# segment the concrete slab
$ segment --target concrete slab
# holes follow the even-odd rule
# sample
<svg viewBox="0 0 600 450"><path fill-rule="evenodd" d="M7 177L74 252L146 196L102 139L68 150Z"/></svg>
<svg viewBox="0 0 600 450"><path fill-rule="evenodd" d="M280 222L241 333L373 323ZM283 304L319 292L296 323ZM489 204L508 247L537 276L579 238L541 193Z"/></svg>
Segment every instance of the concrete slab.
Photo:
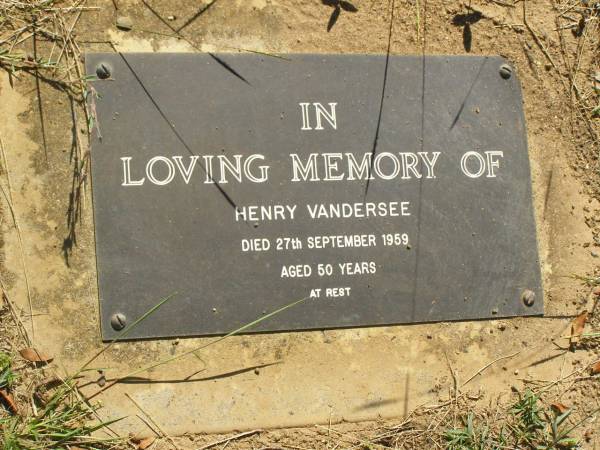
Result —
<svg viewBox="0 0 600 450"><path fill-rule="evenodd" d="M486 54L504 53L521 73L530 146L538 234L543 256L547 314L559 318L506 320L238 336L219 343L194 356L139 374L145 378L114 386L102 394L103 414L112 417L129 416L116 427L123 432L147 431L146 425L135 416L141 411L123 394L127 393L169 433L225 431L401 416L416 405L443 401L455 375L460 385L494 361L499 360L463 388L492 395L529 376L543 378L547 372L558 373L562 364L570 362L549 341L568 324L568 315L581 303L583 292L575 281L563 277L573 272L585 273L593 260L581 245L592 238L580 217L582 206L588 204L576 179L572 178L565 151L571 145L559 106L529 72L518 38L511 33L512 45L506 46L497 40L483 39L473 51ZM12 299L25 311L29 311L23 266L27 269L34 312L33 324L27 321L36 346L56 357L55 368L73 372L102 346L100 335L90 192L86 189L81 218L73 232L66 220L73 178L72 133L86 127L81 120L74 128L67 96L49 85L42 83L42 104L45 109L48 155L46 164L32 80L25 77L12 88L5 73L0 74L0 125L12 184L13 206L20 225L23 253L14 227L5 214L1 226L4 242L1 275ZM209 14L185 27L185 32L198 48L231 51L231 47L284 52L383 52L388 47L385 4L363 9L350 21L342 14L331 33L326 31L330 8L316 8L314 2L280 0L268 2L217 2ZM120 1L121 13L131 15L138 30L128 34L114 30L112 2L105 1L96 15L84 15L78 29L80 40L113 40L118 49L177 50L188 46L184 41L142 32L163 27L154 14L135 3ZM113 378L209 342L208 338L119 343L97 360L94 367L107 369L107 378ZM461 37L453 32L442 1L430 7L441 15L428 18L437 31L428 38L428 53L462 53ZM414 36L414 22L402 16L394 32L392 52L420 54L420 45ZM190 17L197 11L187 2L157 4L157 13ZM96 372L85 372L86 393L98 391ZM84 44L94 51L110 49L105 44ZM494 27L490 21L477 27Z"/></svg>

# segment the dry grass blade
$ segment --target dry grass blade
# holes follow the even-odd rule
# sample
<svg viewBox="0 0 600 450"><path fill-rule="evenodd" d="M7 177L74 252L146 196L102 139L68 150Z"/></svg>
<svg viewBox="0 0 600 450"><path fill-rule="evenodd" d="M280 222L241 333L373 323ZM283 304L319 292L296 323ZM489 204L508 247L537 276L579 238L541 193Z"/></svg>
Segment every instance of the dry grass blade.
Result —
<svg viewBox="0 0 600 450"><path fill-rule="evenodd" d="M284 311L297 305L307 300L310 297L304 297L263 316L237 329L232 331L226 335L218 338L206 344L201 345L192 349L149 365L138 369L117 378L108 383L95 393L87 398L91 399L123 380L137 375L160 366L165 365L189 355L194 354L208 347L216 344L232 336L236 335L252 328L264 321L283 312ZM135 324L139 323L139 318L138 320Z"/></svg>
<svg viewBox="0 0 600 450"><path fill-rule="evenodd" d="M4 148L3 142L0 135L0 153L2 158L2 162L6 175L8 189L8 193L0 183L0 190L8 206L18 238L21 262L27 295L29 310L29 316L31 328L31 339L28 334L26 339L28 343L32 343L35 336L35 330L33 316L33 307L31 291L30 287L28 269L25 256L25 253L21 230L14 207L12 193L10 173Z"/></svg>
<svg viewBox="0 0 600 450"><path fill-rule="evenodd" d="M140 404L136 401L126 392L125 395L144 415L159 431L162 437L166 438L175 450L181 450L177 445L171 436L167 433L164 430L147 411L142 408ZM150 443L148 446L152 444Z"/></svg>
<svg viewBox="0 0 600 450"><path fill-rule="evenodd" d="M111 348L117 341L117 340L122 339L129 335L131 331L135 329L139 323L143 322L146 318L153 314L162 306L176 295L176 293L173 293L168 296L164 298L158 303L127 327L114 339L106 346L104 347L93 356L78 370L76 374L70 378L73 378L80 374L84 370L94 361L105 352Z"/></svg>
<svg viewBox="0 0 600 450"><path fill-rule="evenodd" d="M237 434L233 436L216 441L203 445L195 450L207 450L214 447L224 444L226 445L232 441L241 439L261 432L263 430L257 429Z"/></svg>

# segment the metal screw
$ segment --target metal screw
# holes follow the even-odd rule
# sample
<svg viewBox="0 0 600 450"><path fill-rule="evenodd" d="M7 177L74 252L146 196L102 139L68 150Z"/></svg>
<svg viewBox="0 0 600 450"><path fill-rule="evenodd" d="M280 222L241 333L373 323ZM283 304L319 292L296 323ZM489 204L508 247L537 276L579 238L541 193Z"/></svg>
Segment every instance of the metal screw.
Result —
<svg viewBox="0 0 600 450"><path fill-rule="evenodd" d="M126 327L126 317L124 314L120 313L116 313L111 316L111 325L114 330L119 331Z"/></svg>
<svg viewBox="0 0 600 450"><path fill-rule="evenodd" d="M108 79L111 75L111 70L110 66L106 63L100 63L96 68L96 75L101 79Z"/></svg>
<svg viewBox="0 0 600 450"><path fill-rule="evenodd" d="M533 291L526 289L528 290L523 291L522 296L521 294L521 299L526 306L530 307L534 305L535 301L535 294Z"/></svg>
<svg viewBox="0 0 600 450"><path fill-rule="evenodd" d="M499 69L499 73L502 78L505 79L509 79L512 75L512 68L510 65L506 64L502 64Z"/></svg>

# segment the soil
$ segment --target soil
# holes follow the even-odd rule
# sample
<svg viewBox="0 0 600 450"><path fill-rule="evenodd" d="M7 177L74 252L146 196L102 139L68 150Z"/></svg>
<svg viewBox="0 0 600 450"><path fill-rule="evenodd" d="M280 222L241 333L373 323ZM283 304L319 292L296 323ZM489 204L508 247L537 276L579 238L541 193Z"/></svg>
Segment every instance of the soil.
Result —
<svg viewBox="0 0 600 450"><path fill-rule="evenodd" d="M581 369L581 379L552 392L553 399L575 407L580 415L598 406L600 383L598 378L586 378L586 367L600 358L599 340L588 340L569 350L563 335L569 334L571 319L585 309L591 312L586 332L600 331L591 283L600 276L600 212L599 121L588 108L594 102L594 76L600 85L599 12L587 15L586 27L577 35L581 6L569 8L570 1L527 1L527 26L523 19L523 2L474 0L467 3L430 0L404 1L356 0L357 13L343 8L329 32L335 2L311 0L218 0L210 3L179 1L113 1L90 1L73 29L82 51L256 51L268 53L384 53L401 54L498 54L510 60L522 84L545 296L545 317L489 321L234 337L224 345L204 353L206 384L195 383L191 388L165 382L149 388L134 385L118 386L102 400L108 407L133 418L122 425L140 434L149 431L135 416L141 413L122 396L125 391L146 402L153 415L171 434L191 434L178 440L182 448L196 448L225 436L193 434L284 427L230 442L227 448L329 448L351 436L354 442L377 428L396 425L420 405L446 402L458 376L459 385L498 358L520 352L487 368L464 388L473 395L472 409L510 399L510 387L535 385L538 380L555 380ZM80 219L75 223L67 217L72 203L75 158L74 135L80 136L85 148L87 129L80 104L71 109L69 97L58 84L42 80L38 96L34 77L21 71L16 77L0 67L0 131L7 162L0 165L3 186L7 187L7 172L19 234L12 220L8 203L3 200L0 221L0 279L8 297L23 313L23 320L35 343L54 356L66 370L73 370L101 346L98 331L93 229L89 186L84 193ZM193 348L202 339L116 344L102 363L121 371L151 362L173 352ZM204 365L192 362L149 374L159 379L178 380ZM234 398L240 390L252 392L236 408L206 399ZM249 372L230 380L226 373L275 361L275 366ZM131 19L133 30L118 30L114 21L123 15ZM586 448L600 448L600 437L592 434ZM26 273L34 312L33 321L29 317ZM4 308L0 326L6 328L10 317ZM33 52L30 41L22 43L23 52ZM40 51L49 51L52 45L40 41ZM325 427L292 428L321 422ZM597 420L580 431L599 428ZM345 423L380 418L378 422ZM390 35L392 4L394 17Z"/></svg>

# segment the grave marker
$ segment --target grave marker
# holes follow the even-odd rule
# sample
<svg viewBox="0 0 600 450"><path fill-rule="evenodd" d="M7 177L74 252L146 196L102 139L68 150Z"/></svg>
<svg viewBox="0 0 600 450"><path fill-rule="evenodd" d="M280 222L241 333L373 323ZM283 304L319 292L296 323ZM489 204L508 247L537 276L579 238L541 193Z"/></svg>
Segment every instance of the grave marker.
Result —
<svg viewBox="0 0 600 450"><path fill-rule="evenodd" d="M134 330L128 338L223 334L293 301L308 296L309 300L262 323L256 331L313 329L542 314L543 306L524 118L519 83L500 57L450 56L391 56L371 55L288 55L285 59L251 54L87 54L87 71L100 77L92 83L99 96L93 100L102 139L95 132L91 149L98 277L103 338L108 340L164 297L176 291L178 296Z"/></svg>

